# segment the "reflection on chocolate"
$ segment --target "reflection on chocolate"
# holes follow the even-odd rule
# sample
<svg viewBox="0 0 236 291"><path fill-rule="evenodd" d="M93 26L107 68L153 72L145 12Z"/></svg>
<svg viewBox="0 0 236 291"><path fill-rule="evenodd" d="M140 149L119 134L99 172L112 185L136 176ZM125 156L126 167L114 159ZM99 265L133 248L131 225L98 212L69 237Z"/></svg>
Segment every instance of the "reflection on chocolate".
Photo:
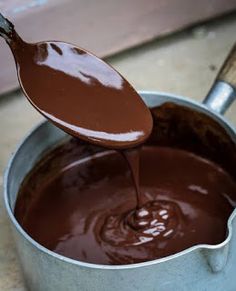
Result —
<svg viewBox="0 0 236 291"><path fill-rule="evenodd" d="M40 163L23 183L16 205L15 214L17 219L25 230L37 241L46 247L65 256L87 262L105 264L127 264L141 262L167 256L201 243L214 244L222 242L226 238L227 220L233 209L231 202L236 192L236 186L232 179L222 168L211 162L187 151L165 147L149 146L143 146L140 159L140 190L144 205L137 210L135 193L130 172L125 161L119 153L112 151L106 151L72 141L51 153Z"/></svg>
<svg viewBox="0 0 236 291"><path fill-rule="evenodd" d="M138 94L132 87L120 74L107 64L93 55L70 44L57 41L51 41L32 44L26 43L20 39L15 31L9 43L15 58L18 70L18 75L25 94L29 100L43 115L65 131L72 135L96 144L110 148L129 148L140 144L146 140L150 134L152 129L152 117L150 112Z"/></svg>

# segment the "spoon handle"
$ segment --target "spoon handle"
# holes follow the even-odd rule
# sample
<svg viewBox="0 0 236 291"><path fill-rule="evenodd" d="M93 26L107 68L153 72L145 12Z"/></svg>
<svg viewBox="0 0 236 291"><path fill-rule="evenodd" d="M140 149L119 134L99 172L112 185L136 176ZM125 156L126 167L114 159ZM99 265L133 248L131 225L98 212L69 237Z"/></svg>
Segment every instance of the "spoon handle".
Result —
<svg viewBox="0 0 236 291"><path fill-rule="evenodd" d="M235 88L236 90L236 42L231 51L223 65L217 77L218 80L223 81L229 84Z"/></svg>
<svg viewBox="0 0 236 291"><path fill-rule="evenodd" d="M12 23L0 13L0 36L2 36L6 41L10 41L12 37L12 34L14 30L14 27Z"/></svg>

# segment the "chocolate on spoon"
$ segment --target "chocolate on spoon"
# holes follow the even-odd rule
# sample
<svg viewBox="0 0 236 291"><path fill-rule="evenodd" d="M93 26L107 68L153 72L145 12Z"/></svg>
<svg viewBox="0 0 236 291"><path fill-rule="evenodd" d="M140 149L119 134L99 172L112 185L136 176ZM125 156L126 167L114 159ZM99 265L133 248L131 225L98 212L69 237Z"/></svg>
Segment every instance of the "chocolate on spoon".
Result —
<svg viewBox="0 0 236 291"><path fill-rule="evenodd" d="M28 43L22 40L16 32L12 23L0 14L0 36L2 36L10 47L15 59L19 82L24 93L35 108L48 119L56 125L68 133L74 136L98 145L118 149L134 147L144 142L150 134L152 129L152 117L150 112L138 94L130 84L114 69L106 63L94 55L71 44L59 41L47 41L35 43Z"/></svg>

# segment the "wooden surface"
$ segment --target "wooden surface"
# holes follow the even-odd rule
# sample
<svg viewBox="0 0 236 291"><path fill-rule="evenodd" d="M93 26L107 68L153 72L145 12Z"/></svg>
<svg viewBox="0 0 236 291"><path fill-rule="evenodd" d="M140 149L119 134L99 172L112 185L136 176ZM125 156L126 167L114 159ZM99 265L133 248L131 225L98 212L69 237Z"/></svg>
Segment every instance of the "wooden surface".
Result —
<svg viewBox="0 0 236 291"><path fill-rule="evenodd" d="M165 35L188 26L231 11L236 9L236 0L122 0L79 0L75 1L71 0L9 0L5 1L0 1L0 11L11 20L14 21L17 30L22 37L27 41L35 41L52 39L57 40L63 40L77 44L93 52L102 57L107 56L125 49L150 40L156 37ZM0 93L16 88L18 86L13 59L7 46L2 39L0 42Z"/></svg>

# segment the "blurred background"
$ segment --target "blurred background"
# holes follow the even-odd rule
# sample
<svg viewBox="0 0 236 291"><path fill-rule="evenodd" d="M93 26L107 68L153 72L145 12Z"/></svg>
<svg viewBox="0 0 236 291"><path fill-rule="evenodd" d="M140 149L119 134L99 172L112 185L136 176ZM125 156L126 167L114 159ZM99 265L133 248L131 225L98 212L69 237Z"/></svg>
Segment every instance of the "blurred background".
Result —
<svg viewBox="0 0 236 291"><path fill-rule="evenodd" d="M26 41L33 42L44 40L62 40L70 42L89 50L102 57L119 71L138 90L146 90L165 91L192 98L201 102L208 91L225 57L236 40L236 0L76 0L6 0L0 2L0 12L9 18L15 25L17 31ZM14 62L10 52L4 41L0 39L0 287L0 291L15 290L20 291L25 289L10 233L9 226L3 204L2 194L3 172L7 162L16 145L33 126L43 119L31 106L21 93L17 81ZM235 103L225 115L236 126L236 104Z"/></svg>

